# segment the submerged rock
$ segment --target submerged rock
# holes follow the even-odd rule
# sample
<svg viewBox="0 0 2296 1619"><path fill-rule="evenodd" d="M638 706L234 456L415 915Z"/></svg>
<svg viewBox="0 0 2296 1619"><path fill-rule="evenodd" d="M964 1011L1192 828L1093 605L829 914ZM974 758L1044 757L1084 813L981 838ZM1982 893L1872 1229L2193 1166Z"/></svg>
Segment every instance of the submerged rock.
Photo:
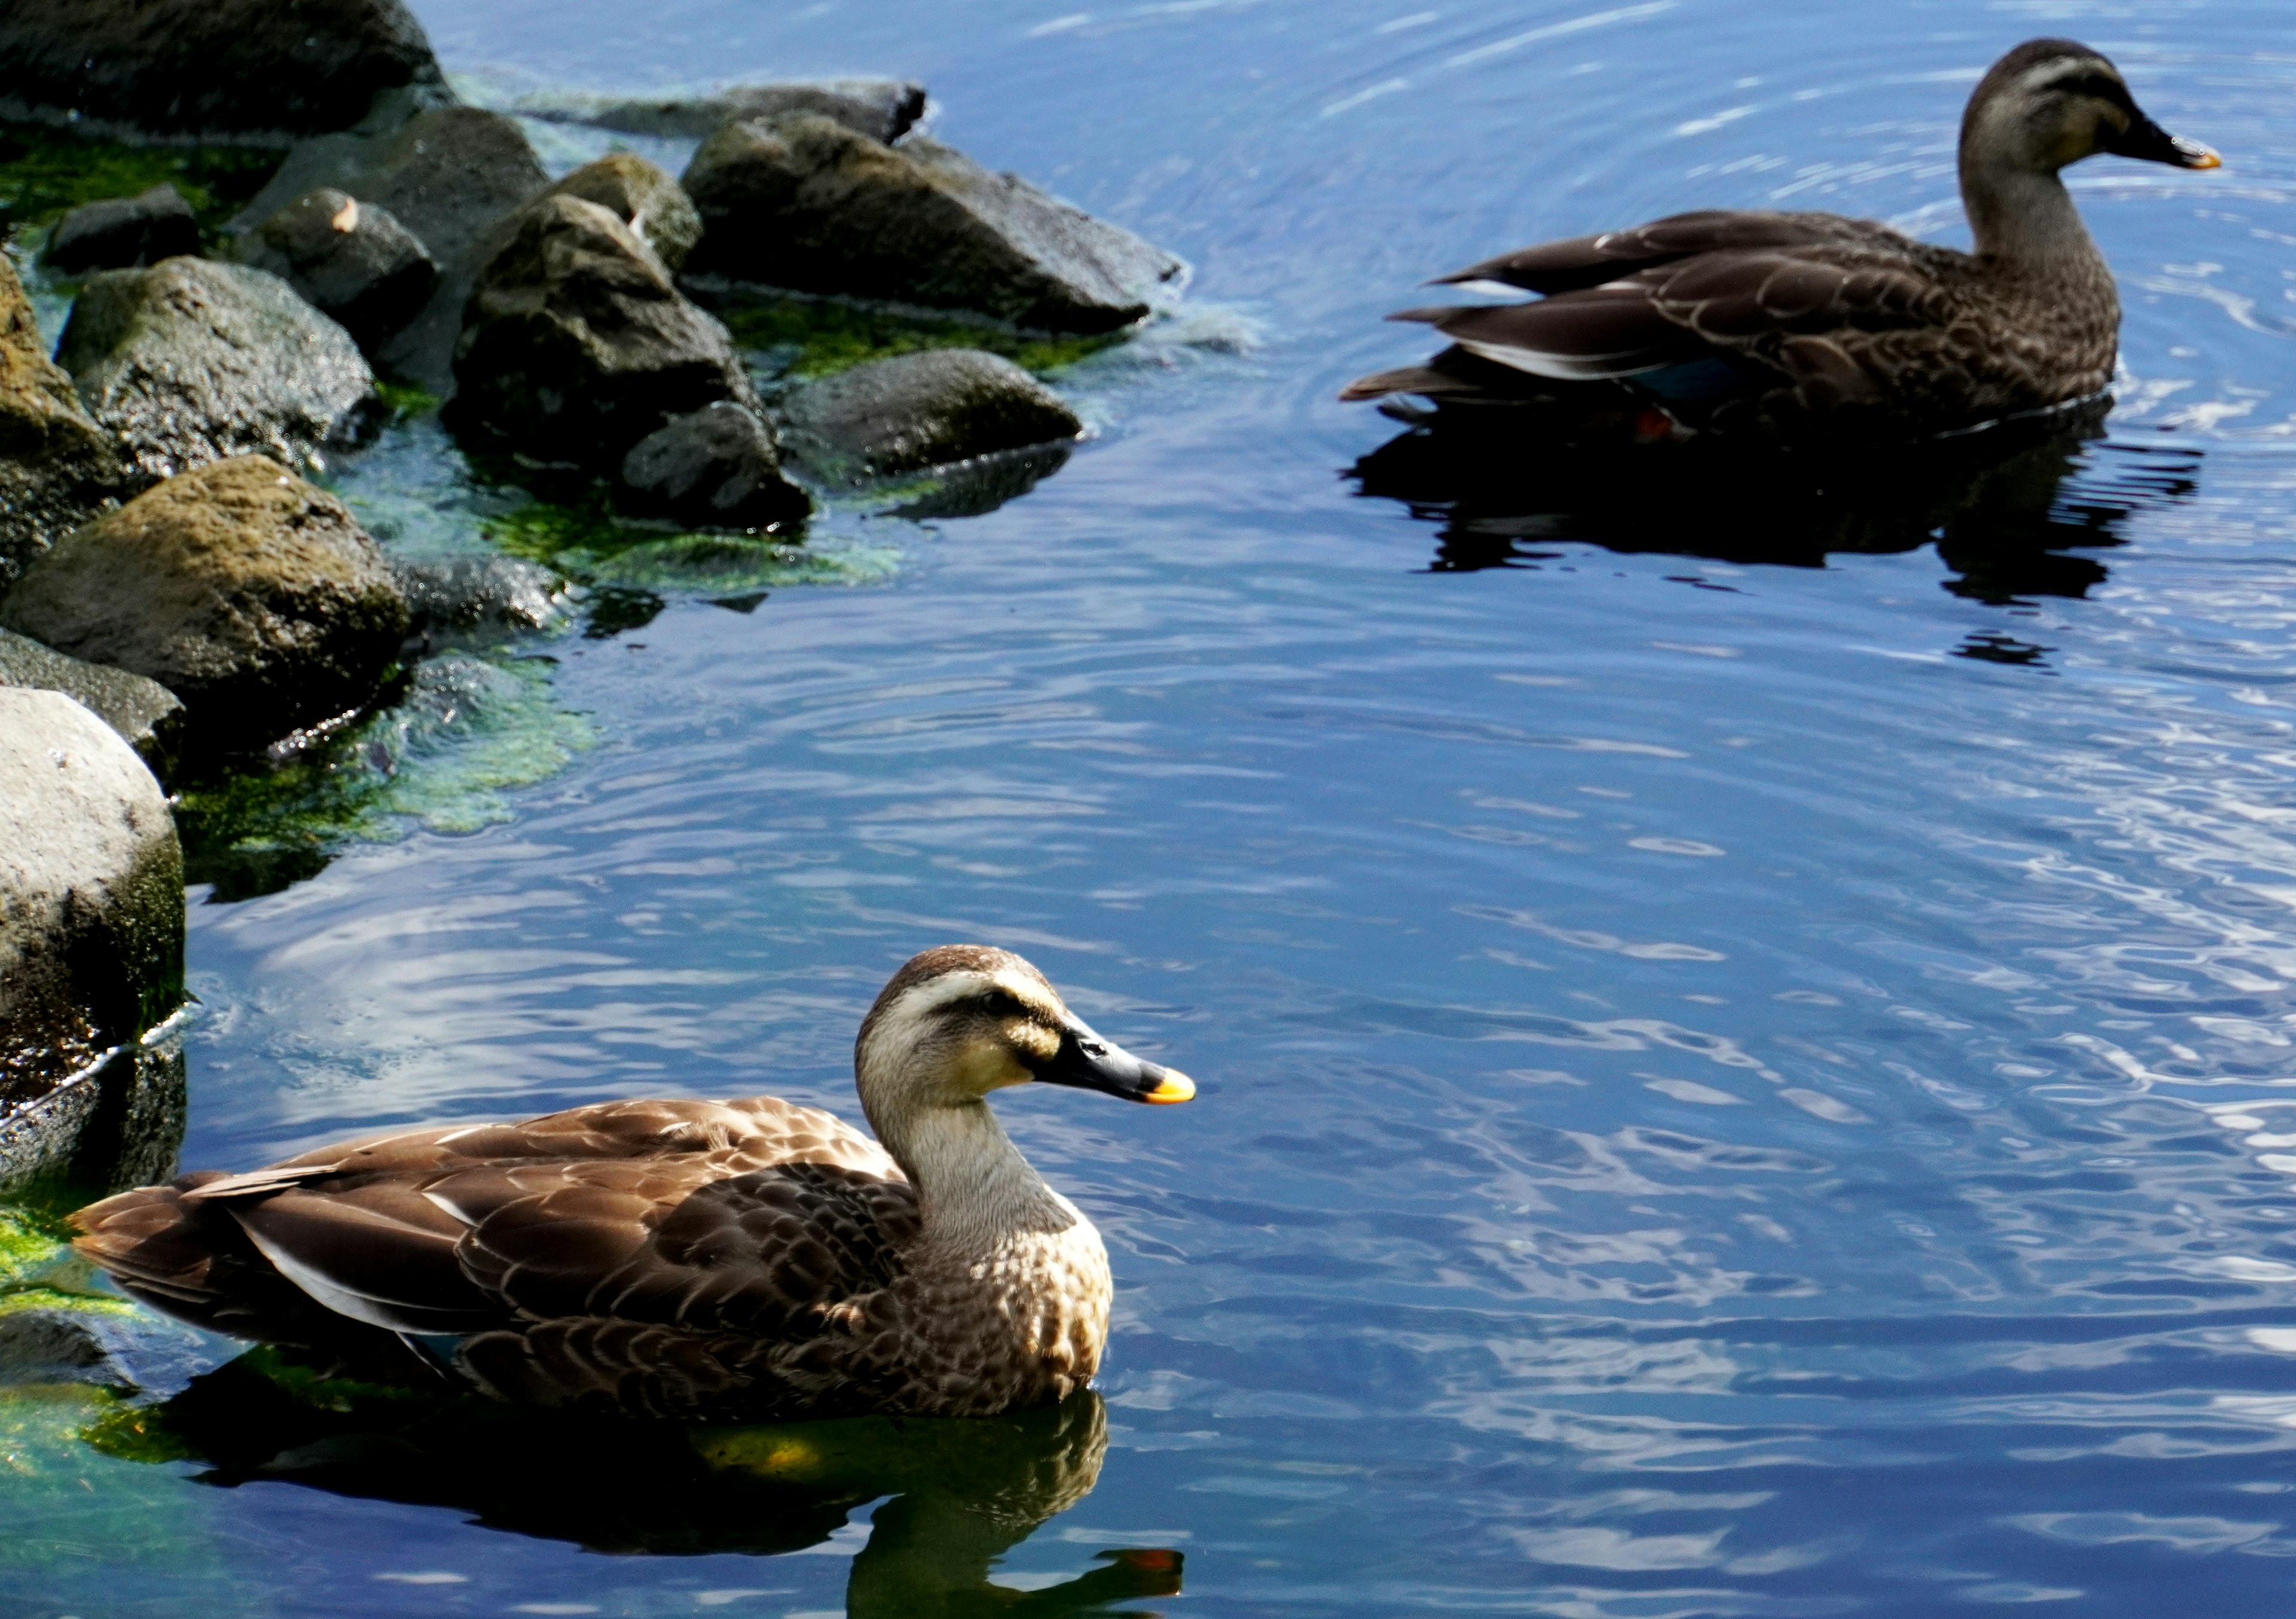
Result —
<svg viewBox="0 0 2296 1619"><path fill-rule="evenodd" d="M562 617L562 579L537 563L506 556L473 556L415 562L392 560L390 571L408 606L410 636L431 641L445 637L542 629Z"/></svg>
<svg viewBox="0 0 2296 1619"><path fill-rule="evenodd" d="M0 592L38 554L128 487L118 444L84 410L70 375L50 359L12 261L0 252Z"/></svg>
<svg viewBox="0 0 2296 1619"><path fill-rule="evenodd" d="M109 1048L133 1040L172 1011L181 999L184 916L181 856L168 806L157 781L122 739L86 708L56 691L0 688L0 825L11 829L0 854L0 1138L12 1114L39 1102Z"/></svg>
<svg viewBox="0 0 2296 1619"><path fill-rule="evenodd" d="M180 740L184 705L171 691L153 680L122 669L88 662L57 652L30 638L0 629L0 687L52 690L73 698L111 726L158 777L168 776Z"/></svg>
<svg viewBox="0 0 2296 1619"><path fill-rule="evenodd" d="M180 257L144 270L102 272L86 283L56 353L95 419L116 434L144 483L237 456L262 452L295 465L316 465L322 448L358 430L373 397L373 374L350 336L267 271Z"/></svg>
<svg viewBox="0 0 2296 1619"><path fill-rule="evenodd" d="M1177 289L1185 266L1136 236L1055 200L1014 176L993 174L951 148L918 137L893 148L815 113L729 123L701 145L682 180L704 223L704 236L687 263L688 273L733 281L975 311L1020 326L1057 332L1107 332L1142 319L1160 296Z"/></svg>
<svg viewBox="0 0 2296 1619"><path fill-rule="evenodd" d="M297 136L347 128L426 100L449 100L441 72L418 22L398 0L10 0L0 11L0 120L76 124L97 131L284 144Z"/></svg>
<svg viewBox="0 0 2296 1619"><path fill-rule="evenodd" d="M753 390L725 326L683 298L653 251L621 218L600 205L565 194L540 198L521 210L478 278L454 361L460 391L447 413L456 432L554 464L619 459L631 445L672 419L722 399L753 406Z"/></svg>
<svg viewBox="0 0 2296 1619"><path fill-rule="evenodd" d="M383 209L418 240L439 268L439 280L430 300L411 321L376 347L376 361L387 371L442 395L453 389L452 355L473 277L486 251L490 226L545 187L549 178L515 119L470 106L425 111L389 134L365 138L345 135L318 138L297 146L268 185L232 223L233 231L250 231L315 188L328 187Z"/></svg>
<svg viewBox="0 0 2296 1619"><path fill-rule="evenodd" d="M169 480L68 537L33 565L0 605L0 624L74 656L128 670L162 683L184 702L191 743L209 751L255 748L365 704L405 639L408 609L379 549L340 502L264 456L235 457Z"/></svg>
<svg viewBox="0 0 2296 1619"><path fill-rule="evenodd" d="M438 266L420 241L380 204L363 203L342 191L321 186L281 210L242 239L242 261L281 276L315 307L343 326L368 351L405 326L422 309L439 281Z"/></svg>
<svg viewBox="0 0 2296 1619"><path fill-rule="evenodd" d="M790 452L811 472L831 481L845 481L903 473L981 456L1075 439L1083 424L1062 398L1008 359L975 349L935 349L873 362L792 388L779 402L778 411Z"/></svg>
<svg viewBox="0 0 2296 1619"><path fill-rule="evenodd" d="M855 78L737 86L707 96L612 101L576 111L542 110L536 116L585 123L621 132L674 138L703 139L729 121L800 111L822 115L872 139L890 144L908 131L923 115L928 96L922 85L893 79Z"/></svg>
<svg viewBox="0 0 2296 1619"><path fill-rule="evenodd" d="M69 212L53 230L43 255L48 265L60 275L77 275L91 270L136 267L180 255L197 255L201 246L198 223L190 206L171 184L162 183L136 196L89 202Z"/></svg>
<svg viewBox="0 0 2296 1619"><path fill-rule="evenodd" d="M633 153L617 151L582 167L550 186L545 195L571 195L603 206L638 231L673 275L680 268L702 232L699 216L677 182L657 166Z"/></svg>
<svg viewBox="0 0 2296 1619"><path fill-rule="evenodd" d="M623 460L619 502L627 510L644 515L657 515L694 528L758 529L802 519L810 511L810 498L783 476L774 431L759 415L741 405L725 400L672 421L633 446Z"/></svg>

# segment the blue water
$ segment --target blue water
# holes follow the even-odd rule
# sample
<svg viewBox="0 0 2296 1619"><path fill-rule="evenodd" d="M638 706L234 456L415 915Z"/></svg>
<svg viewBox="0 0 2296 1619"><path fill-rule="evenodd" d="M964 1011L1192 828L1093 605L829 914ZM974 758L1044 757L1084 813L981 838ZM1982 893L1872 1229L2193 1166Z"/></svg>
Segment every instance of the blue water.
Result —
<svg viewBox="0 0 2296 1619"><path fill-rule="evenodd" d="M1027 953L1098 1028L1198 1077L1194 1106L1130 1111L1076 1092L1004 1097L1007 1128L1107 1234L1119 1289L1099 1484L996 1564L1013 1600L1126 1547L1184 1553L1185 1594L1128 1606L1199 1615L1925 1615L2023 1602L2091 1615L2285 1615L2296 1541L2296 19L2265 4L1561 4L1273 0L1124 5L430 4L417 5L450 70L572 89L639 89L774 74L901 72L932 86L939 136L1135 228L1194 263L1190 307L1218 337L1072 376L1097 435L1029 496L972 519L834 519L899 559L878 582L777 589L749 612L678 596L641 629L550 642L549 693L589 741L475 833L410 826L279 894L193 908L190 1165L235 1166L398 1122L526 1114L619 1095L778 1093L853 1115L849 1041L877 985L915 949L976 938ZM1775 518L1759 505L1591 544L1569 524L1507 525L1461 570L1443 511L1363 493L1342 472L1398 430L1331 396L1348 377L1421 353L1421 333L1381 323L1427 276L1517 243L1707 204L1836 208L1960 241L1950 144L1966 89L1999 49L2034 33L2072 34L2112 53L2156 119L2228 154L2209 176L2097 161L2075 184L2128 303L2119 408L2056 502L2111 510L2079 560L1972 587L1990 554L1837 549L1818 567L1751 560ZM624 1554L475 1524L472 1513L89 1456L20 1525L6 1615L837 1614L873 1508L800 1556Z"/></svg>

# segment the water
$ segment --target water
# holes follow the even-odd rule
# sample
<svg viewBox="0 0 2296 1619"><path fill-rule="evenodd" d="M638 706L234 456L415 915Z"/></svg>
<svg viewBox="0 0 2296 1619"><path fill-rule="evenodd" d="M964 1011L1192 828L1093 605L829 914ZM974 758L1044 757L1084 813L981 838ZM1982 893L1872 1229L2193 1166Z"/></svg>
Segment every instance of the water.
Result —
<svg viewBox="0 0 2296 1619"><path fill-rule="evenodd" d="M979 938L1022 949L1105 1031L1199 1078L1194 1106L1136 1111L1073 1092L1004 1098L1010 1131L1107 1234L1119 1287L1096 1488L1088 1434L1014 1440L1039 1479L1004 1550L966 1542L912 1462L854 1464L853 1501L808 1518L554 1435L447 1435L430 1461L313 1460L312 1484L120 1460L75 1446L76 1395L18 1412L4 1614L834 1614L944 1613L1084 1603L1222 1615L1923 1615L2021 1602L2107 1615L2282 1614L2296 1535L2296 942L2295 384L2289 344L2296 284L2296 25L2264 4L1558 5L1281 0L1118 7L551 4L418 7L450 69L576 89L648 89L741 74L890 70L931 84L943 137L1141 230L1196 264L1192 303L1228 341L1091 362L1070 378L1099 434L1034 491L985 515L913 522L839 513L830 538L898 561L729 609L676 591L643 628L535 645L570 741L531 772L497 771L485 816L406 818L282 892L193 909L190 1164L234 1166L401 1121L523 1114L619 1095L778 1093L852 1114L851 1032L889 969L927 943ZM1397 430L1331 394L1423 341L1379 319L1425 277L1514 244L1704 204L1833 207L1956 240L1949 148L1962 96L1999 49L2035 33L2072 34L2112 53L2159 121L2228 153L2215 176L2097 162L2076 184L2128 303L2120 407L2062 486L1994 502L1939 555L1883 501L1848 529L1744 499L1524 523L1521 504L1394 500L1341 475Z"/></svg>

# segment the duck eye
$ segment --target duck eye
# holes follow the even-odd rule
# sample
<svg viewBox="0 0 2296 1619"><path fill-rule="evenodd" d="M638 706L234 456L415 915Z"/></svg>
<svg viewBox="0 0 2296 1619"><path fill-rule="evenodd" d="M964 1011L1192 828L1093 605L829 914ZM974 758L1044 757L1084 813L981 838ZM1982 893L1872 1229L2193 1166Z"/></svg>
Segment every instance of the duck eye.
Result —
<svg viewBox="0 0 2296 1619"><path fill-rule="evenodd" d="M1005 1017L1021 1015L1025 1009L1015 996L1004 990L991 990L980 997L980 1005L984 1011L994 1016Z"/></svg>

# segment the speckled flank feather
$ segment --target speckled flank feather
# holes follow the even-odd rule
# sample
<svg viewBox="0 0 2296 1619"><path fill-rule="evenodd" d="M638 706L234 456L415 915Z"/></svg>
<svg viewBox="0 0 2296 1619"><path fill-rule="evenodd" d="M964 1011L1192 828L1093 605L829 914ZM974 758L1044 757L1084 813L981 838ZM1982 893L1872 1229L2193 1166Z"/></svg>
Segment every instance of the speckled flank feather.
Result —
<svg viewBox="0 0 2296 1619"><path fill-rule="evenodd" d="M685 1418L750 1420L878 1411L972 1416L1059 1401L1093 1377L1106 1338L1111 1289L1105 1252L1090 1221L1029 1171L977 1096L960 1105L912 1105L913 1081L864 1079L865 1099L918 1142L921 1161L959 1170L942 1219L885 1148L824 1113L767 1097L722 1103L660 1100L598 1104L519 1123L421 1129L324 1148L246 1175L197 1174L115 1196L78 1212L78 1249L141 1300L215 1331L328 1350L389 1350L389 1334L459 1338L459 1366L481 1386L510 1401ZM1069 1015L1041 974L1006 953L957 947L921 956L887 987L863 1032L864 1071L928 1064L961 1047L975 1015L937 991L964 980L1029 990L1031 1015ZM922 1044L885 1052L885 1020L898 1014Z"/></svg>
<svg viewBox="0 0 2296 1619"><path fill-rule="evenodd" d="M1443 283L1539 292L1538 302L1413 310L1395 318L1429 323L1455 345L1424 365L1363 377L1341 393L1355 400L1407 391L1446 404L1564 400L1582 393L1591 407L1629 396L1695 431L1781 437L1824 431L1933 432L2095 395L2112 381L2120 308L2112 275L2083 229L2055 171L2141 129L2159 137L2159 161L2214 161L2200 148L2178 148L2144 119L2108 62L2071 41L2037 40L2009 53L1976 90L1964 119L1961 177L1980 250L1972 255L1919 242L1878 223L1820 213L1704 210L1526 249L1441 277Z"/></svg>

